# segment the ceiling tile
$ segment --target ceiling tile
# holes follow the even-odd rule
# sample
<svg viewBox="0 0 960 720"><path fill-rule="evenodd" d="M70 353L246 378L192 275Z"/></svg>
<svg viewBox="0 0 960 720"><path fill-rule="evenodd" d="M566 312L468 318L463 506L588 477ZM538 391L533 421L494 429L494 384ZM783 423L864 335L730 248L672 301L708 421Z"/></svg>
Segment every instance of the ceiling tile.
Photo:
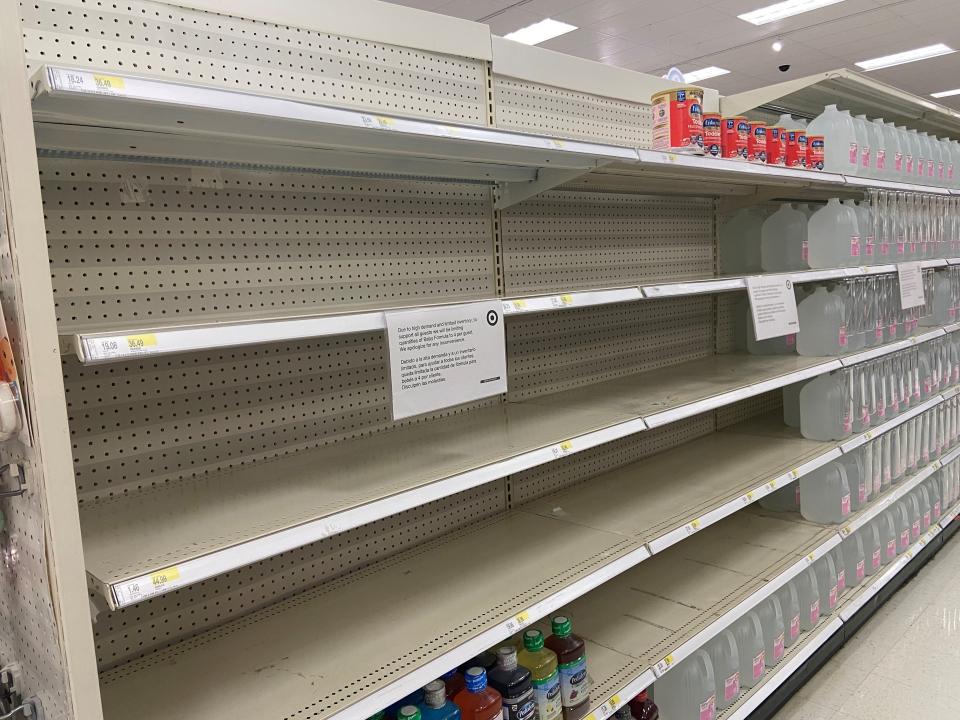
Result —
<svg viewBox="0 0 960 720"><path fill-rule="evenodd" d="M505 11L511 12L508 8L517 4L516 0L447 0L437 11L443 14L473 20L479 20L495 13ZM521 6L516 9L526 12L526 7Z"/></svg>
<svg viewBox="0 0 960 720"><path fill-rule="evenodd" d="M540 46L548 49L566 53L593 60L597 60L629 49L634 43L622 37L604 35L588 29L579 29L540 44Z"/></svg>

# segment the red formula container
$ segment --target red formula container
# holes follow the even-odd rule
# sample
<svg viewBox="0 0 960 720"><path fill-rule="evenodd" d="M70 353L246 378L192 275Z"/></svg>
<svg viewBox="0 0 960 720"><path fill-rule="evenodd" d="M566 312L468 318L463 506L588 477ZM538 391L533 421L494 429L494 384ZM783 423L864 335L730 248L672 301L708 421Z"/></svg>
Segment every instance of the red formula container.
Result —
<svg viewBox="0 0 960 720"><path fill-rule="evenodd" d="M749 130L747 156L748 162L763 164L767 164L767 146L766 142L767 134L767 127L766 123L760 122L749 122Z"/></svg>
<svg viewBox="0 0 960 720"><path fill-rule="evenodd" d="M802 168L806 167L807 146L808 146L806 131L803 129L789 129L784 131L783 135L786 166L792 168Z"/></svg>
<svg viewBox="0 0 960 720"><path fill-rule="evenodd" d="M782 166L786 165L785 142L785 130L781 127L777 126L767 127L767 164Z"/></svg>
<svg viewBox="0 0 960 720"><path fill-rule="evenodd" d="M807 169L823 171L824 167L824 158L825 140L823 135L809 135L807 138L807 160L806 165Z"/></svg>
<svg viewBox="0 0 960 720"><path fill-rule="evenodd" d="M722 138L721 127L722 119L720 113L703 113L703 127L704 151L707 156L716 157L722 157Z"/></svg>
<svg viewBox="0 0 960 720"><path fill-rule="evenodd" d="M653 117L653 149L669 152L703 155L703 92L701 88L693 87L683 87L660 92L652 95Z"/></svg>
<svg viewBox="0 0 960 720"><path fill-rule="evenodd" d="M730 159L737 159L746 160L749 131L749 122L746 117L741 116L723 117L721 124L722 157Z"/></svg>

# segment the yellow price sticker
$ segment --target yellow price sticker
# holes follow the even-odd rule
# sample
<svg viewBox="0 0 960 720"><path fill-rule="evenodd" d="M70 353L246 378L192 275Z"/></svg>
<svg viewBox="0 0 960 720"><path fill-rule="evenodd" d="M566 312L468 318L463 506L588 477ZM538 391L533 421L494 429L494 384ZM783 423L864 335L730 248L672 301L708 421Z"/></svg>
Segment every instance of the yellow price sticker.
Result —
<svg viewBox="0 0 960 720"><path fill-rule="evenodd" d="M790 471L790 476L794 479L798 479L800 475L799 470L798 468L795 468Z"/></svg>
<svg viewBox="0 0 960 720"><path fill-rule="evenodd" d="M553 146L556 148L561 149L565 147L565 142L559 139L552 139L551 141Z"/></svg>
<svg viewBox="0 0 960 720"><path fill-rule="evenodd" d="M125 91L125 83L122 77L94 74L93 78L96 89L102 92L119 93Z"/></svg>
<svg viewBox="0 0 960 720"><path fill-rule="evenodd" d="M379 125L384 128L389 128L394 125L394 121L392 118L380 116L377 116L376 119Z"/></svg>
<svg viewBox="0 0 960 720"><path fill-rule="evenodd" d="M155 334L145 334L141 335L136 335L126 336L125 339L129 350L134 351L141 351L152 347L156 347L158 343L157 338Z"/></svg>
<svg viewBox="0 0 960 720"><path fill-rule="evenodd" d="M768 483L768 487L771 489L776 489L777 485L777 481L774 479Z"/></svg>
<svg viewBox="0 0 960 720"><path fill-rule="evenodd" d="M746 493L745 497L748 502L753 500L753 493L754 492L750 491Z"/></svg>
<svg viewBox="0 0 960 720"><path fill-rule="evenodd" d="M173 566L151 574L151 583L155 588L159 588L171 582L180 578L180 573L177 566Z"/></svg>
<svg viewBox="0 0 960 720"><path fill-rule="evenodd" d="M695 519L690 523L690 527L695 530L699 529L701 523L700 519Z"/></svg>
<svg viewBox="0 0 960 720"><path fill-rule="evenodd" d="M521 310L525 308L526 306L526 301L522 300L515 300L517 301L513 301L513 305L516 310Z"/></svg>
<svg viewBox="0 0 960 720"><path fill-rule="evenodd" d="M597 720L596 714L592 712L591 712L583 719L586 720Z"/></svg>
<svg viewBox="0 0 960 720"><path fill-rule="evenodd" d="M523 611L515 616L515 621L520 627L528 622L530 617L528 611Z"/></svg>
<svg viewBox="0 0 960 720"><path fill-rule="evenodd" d="M566 305L572 304L573 300L573 299L572 295L568 294L564 294L560 296L560 299L563 304L568 304Z"/></svg>
<svg viewBox="0 0 960 720"><path fill-rule="evenodd" d="M620 699L618 695L613 695L610 699L609 703L613 707L611 708L615 710L619 707L621 703Z"/></svg>

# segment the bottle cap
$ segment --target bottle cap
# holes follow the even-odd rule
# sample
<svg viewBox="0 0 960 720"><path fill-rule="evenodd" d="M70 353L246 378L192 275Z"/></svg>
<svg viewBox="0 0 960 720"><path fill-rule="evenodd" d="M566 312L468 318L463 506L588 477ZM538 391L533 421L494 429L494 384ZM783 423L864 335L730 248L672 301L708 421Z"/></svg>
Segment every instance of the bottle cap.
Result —
<svg viewBox="0 0 960 720"><path fill-rule="evenodd" d="M430 682L424 688L424 703L427 707L434 708L442 708L446 702L446 686L443 680L438 679Z"/></svg>
<svg viewBox="0 0 960 720"><path fill-rule="evenodd" d="M526 630L524 634L523 639L524 648L529 651L534 652L541 650L544 645L544 641L542 633L536 629Z"/></svg>
<svg viewBox="0 0 960 720"><path fill-rule="evenodd" d="M553 635L560 637L565 637L570 635L572 630L572 624L569 618L565 616L556 616L552 619L551 626Z"/></svg>
<svg viewBox="0 0 960 720"><path fill-rule="evenodd" d="M644 689L637 695L636 700L642 702L646 702L648 699L648 690Z"/></svg>
<svg viewBox="0 0 960 720"><path fill-rule="evenodd" d="M485 668L480 667L470 667L465 674L465 684L468 691L476 693L481 691L487 687L487 680Z"/></svg>
<svg viewBox="0 0 960 720"><path fill-rule="evenodd" d="M506 646L498 648L497 652L497 664L498 668L509 671L515 669L518 663L517 656L517 649L511 646Z"/></svg>
<svg viewBox="0 0 960 720"><path fill-rule="evenodd" d="M397 720L421 720L421 712L416 706L410 705L399 708L397 715Z"/></svg>

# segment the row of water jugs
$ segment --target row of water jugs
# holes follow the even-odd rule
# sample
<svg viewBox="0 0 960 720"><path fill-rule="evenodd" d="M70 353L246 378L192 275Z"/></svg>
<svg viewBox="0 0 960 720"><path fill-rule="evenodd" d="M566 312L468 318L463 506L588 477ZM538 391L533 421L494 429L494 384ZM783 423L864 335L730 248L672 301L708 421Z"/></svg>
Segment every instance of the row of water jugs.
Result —
<svg viewBox="0 0 960 720"><path fill-rule="evenodd" d="M736 348L756 355L795 354L813 357L836 356L910 337L921 326L943 325L954 320L960 300L960 273L923 271L926 304L902 309L898 276L892 274L850 278L828 282L794 284L799 326L799 333L757 341L755 334L748 299L741 298L735 311L734 339Z"/></svg>
<svg viewBox="0 0 960 720"><path fill-rule="evenodd" d="M771 510L801 512L804 518L817 523L842 523L850 514L863 508L883 492L949 452L958 443L958 417L960 413L960 401L953 398L909 420L800 478L799 482L775 492L760 500L761 506Z"/></svg>
<svg viewBox="0 0 960 720"><path fill-rule="evenodd" d="M955 169L960 167L960 144L954 140L938 137L876 118L870 121L865 115L851 116L849 111L838 109L836 105L827 105L823 113L809 123L806 129L807 135L823 135L825 145L824 171L854 176L951 188L960 187L960 174Z"/></svg>
<svg viewBox="0 0 960 720"><path fill-rule="evenodd" d="M921 259L953 257L960 255L960 198L890 191L870 192L870 202L862 201L831 199L824 204L782 204L771 212L769 207L751 207L740 210L721 226L719 238L720 269L723 274L742 274L797 271L895 263Z"/></svg>
<svg viewBox="0 0 960 720"><path fill-rule="evenodd" d="M856 432L863 432L897 416L958 383L960 372L958 339L948 335L884 357L862 363L785 387L783 391L784 420L788 426L798 427L805 438L821 441L842 440Z"/></svg>
<svg viewBox="0 0 960 720"><path fill-rule="evenodd" d="M736 702L741 693L757 685L768 670L775 667L804 633L814 630L822 619L834 614L844 593L855 588L905 552L931 524L939 520L941 511L952 506L960 497L960 463L954 462L929 478L880 515L809 566L656 681L652 692L663 720L713 720L717 714Z"/></svg>

